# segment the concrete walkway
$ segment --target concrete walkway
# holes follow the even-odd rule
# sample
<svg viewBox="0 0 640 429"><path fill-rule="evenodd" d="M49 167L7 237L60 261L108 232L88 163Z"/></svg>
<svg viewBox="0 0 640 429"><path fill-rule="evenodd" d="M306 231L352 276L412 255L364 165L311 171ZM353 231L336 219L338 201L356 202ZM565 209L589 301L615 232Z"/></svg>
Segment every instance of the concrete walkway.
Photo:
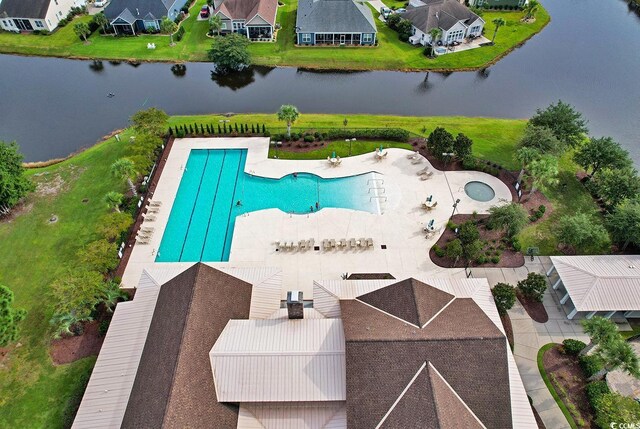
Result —
<svg viewBox="0 0 640 429"><path fill-rule="evenodd" d="M545 294L543 302L550 319L545 323L538 323L532 320L518 301L509 312L514 333L514 356L527 393L532 400L534 406L548 429L561 429L570 428L569 424L547 388L539 372L537 365L537 354L539 349L546 344L553 342L561 343L565 338L572 338L587 342L588 338L584 333L578 320L568 320L556 294L549 288ZM524 279L529 272L536 272L544 274L551 264L549 257L535 257L533 262L527 257L524 267L507 269L475 268L471 271L474 277L486 277L492 287L499 282L506 282L515 286L518 280Z"/></svg>

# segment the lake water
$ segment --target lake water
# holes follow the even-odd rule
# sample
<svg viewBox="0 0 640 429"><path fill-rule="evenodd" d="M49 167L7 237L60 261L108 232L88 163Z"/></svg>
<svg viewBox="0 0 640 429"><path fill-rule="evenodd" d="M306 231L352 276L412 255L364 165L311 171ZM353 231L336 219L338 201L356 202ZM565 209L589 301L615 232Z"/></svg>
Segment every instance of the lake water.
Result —
<svg viewBox="0 0 640 429"><path fill-rule="evenodd" d="M210 63L187 64L184 76L172 71L170 64L145 64L134 66L129 64L11 56L0 56L0 139L18 141L27 160L42 160L66 155L84 146L90 145L112 130L126 126L128 118L134 111L156 105L171 114L192 114L234 112L274 112L282 103L296 104L302 112L379 113L406 115L451 115L523 118L531 116L536 109L561 99L574 105L589 119L592 135L612 135L629 150L636 162L640 164L640 128L637 123L640 116L640 19L620 0L547 0L543 2L553 18L545 30L485 72L431 73L427 82L424 73L385 72L319 73L290 68L278 69L261 68L220 81L212 80Z"/></svg>

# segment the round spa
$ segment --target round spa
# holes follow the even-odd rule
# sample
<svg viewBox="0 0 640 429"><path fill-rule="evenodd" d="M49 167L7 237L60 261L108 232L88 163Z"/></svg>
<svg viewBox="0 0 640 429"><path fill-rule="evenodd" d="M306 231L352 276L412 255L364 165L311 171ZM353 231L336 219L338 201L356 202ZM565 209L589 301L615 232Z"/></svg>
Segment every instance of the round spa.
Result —
<svg viewBox="0 0 640 429"><path fill-rule="evenodd" d="M472 199L481 202L487 202L491 200L495 197L495 192L492 187L485 183L480 181L471 181L466 184L464 188L466 194Z"/></svg>

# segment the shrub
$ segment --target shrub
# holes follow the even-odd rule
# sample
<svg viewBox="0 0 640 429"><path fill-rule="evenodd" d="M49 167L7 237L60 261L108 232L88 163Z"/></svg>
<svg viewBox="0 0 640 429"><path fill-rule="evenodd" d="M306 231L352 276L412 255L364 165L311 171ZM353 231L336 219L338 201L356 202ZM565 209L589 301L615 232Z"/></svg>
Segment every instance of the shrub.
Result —
<svg viewBox="0 0 640 429"><path fill-rule="evenodd" d="M296 141L300 139L300 134L296 133L291 133L291 139L292 141Z"/></svg>
<svg viewBox="0 0 640 429"><path fill-rule="evenodd" d="M106 319L101 321L98 328L100 335L102 336L106 335L107 332L110 324L110 319Z"/></svg>
<svg viewBox="0 0 640 429"><path fill-rule="evenodd" d="M321 134L324 140L334 140L351 138L364 139L374 139L395 141L402 142L408 142L410 137L409 131L397 128L381 128L379 129L333 129Z"/></svg>
<svg viewBox="0 0 640 429"><path fill-rule="evenodd" d="M585 388L585 393L590 403L594 409L597 409L597 404L599 401L605 394L610 393L610 391L605 380L600 381L595 381L588 384Z"/></svg>
<svg viewBox="0 0 640 429"><path fill-rule="evenodd" d="M185 133L183 129L181 128L176 130L176 137L179 138L183 138L185 137Z"/></svg>
<svg viewBox="0 0 640 429"><path fill-rule="evenodd" d="M306 135L304 138L304 141L310 143L310 142L314 142L315 140L314 136L310 135Z"/></svg>
<svg viewBox="0 0 640 429"><path fill-rule="evenodd" d="M180 26L174 36L174 40L178 41L178 42L182 40L185 34L185 31L184 26Z"/></svg>
<svg viewBox="0 0 640 429"><path fill-rule="evenodd" d="M562 344L563 344L563 348L564 352L568 354L573 356L577 356L587 345L583 342L578 340L572 339L565 339Z"/></svg>
<svg viewBox="0 0 640 429"><path fill-rule="evenodd" d="M458 225L453 222L454 221L449 220L447 223L447 228L452 229L450 230L454 230L459 227L458 226Z"/></svg>
<svg viewBox="0 0 640 429"><path fill-rule="evenodd" d="M495 264L499 263L500 259L500 256L499 255L495 255L491 257L491 262Z"/></svg>
<svg viewBox="0 0 640 429"><path fill-rule="evenodd" d="M640 422L640 404L634 398L628 397L615 393L608 393L603 395L598 401L596 409L596 424L601 428L624 427L638 427L633 422ZM629 424L626 425L620 424L624 422Z"/></svg>
<svg viewBox="0 0 640 429"><path fill-rule="evenodd" d="M594 355L584 355L579 357L579 362L585 376L588 378L592 376L602 370L604 366L602 360L598 356Z"/></svg>
<svg viewBox="0 0 640 429"><path fill-rule="evenodd" d="M444 257L445 255L445 250L441 248L436 244L434 244L432 248L437 257Z"/></svg>
<svg viewBox="0 0 640 429"><path fill-rule="evenodd" d="M514 287L512 285L505 283L497 283L492 289L492 293L499 313L503 315L506 314L507 310L511 309L515 302L516 296Z"/></svg>
<svg viewBox="0 0 640 429"><path fill-rule="evenodd" d="M516 237L515 236L511 242L511 246L516 252L520 252L522 248L522 246L518 238Z"/></svg>
<svg viewBox="0 0 640 429"><path fill-rule="evenodd" d="M476 264L481 265L485 263L486 261L486 257L483 255L479 255L475 260Z"/></svg>
<svg viewBox="0 0 640 429"><path fill-rule="evenodd" d="M476 159L472 156L467 156L462 159L462 167L466 170L474 170L477 168L477 164Z"/></svg>
<svg viewBox="0 0 640 429"><path fill-rule="evenodd" d="M186 14L190 13L189 12L189 7L188 3L186 4L181 8L181 12L185 13Z"/></svg>

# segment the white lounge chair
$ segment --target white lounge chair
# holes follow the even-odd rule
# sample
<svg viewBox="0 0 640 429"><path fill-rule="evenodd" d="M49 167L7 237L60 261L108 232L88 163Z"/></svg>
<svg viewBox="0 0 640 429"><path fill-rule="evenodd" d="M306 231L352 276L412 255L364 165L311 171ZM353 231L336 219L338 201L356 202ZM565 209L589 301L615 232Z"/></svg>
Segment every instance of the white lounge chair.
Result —
<svg viewBox="0 0 640 429"><path fill-rule="evenodd" d="M359 246L362 248L366 248L367 246L367 242L365 238L361 238L357 241L359 241Z"/></svg>
<svg viewBox="0 0 640 429"><path fill-rule="evenodd" d="M323 239L322 244L323 249L326 250L330 249L330 244L328 239Z"/></svg>
<svg viewBox="0 0 640 429"><path fill-rule="evenodd" d="M341 248L346 249L348 247L347 240L343 238L344 239L340 239L339 243Z"/></svg>
<svg viewBox="0 0 640 429"><path fill-rule="evenodd" d="M307 243L308 248L311 249L314 247L315 242L316 241L312 238L308 240Z"/></svg>
<svg viewBox="0 0 640 429"><path fill-rule="evenodd" d="M149 244L149 238L137 237L136 238L136 243L141 244Z"/></svg>
<svg viewBox="0 0 640 429"><path fill-rule="evenodd" d="M415 159L419 156L419 152L417 151L415 151L415 152L409 155L407 155L407 158L410 159Z"/></svg>
<svg viewBox="0 0 640 429"><path fill-rule="evenodd" d="M411 163L414 164L419 164L423 162L423 158L421 157L416 157L418 158L414 158Z"/></svg>
<svg viewBox="0 0 640 429"><path fill-rule="evenodd" d="M329 242L329 247L333 249L336 248L336 243L335 239L330 239Z"/></svg>
<svg viewBox="0 0 640 429"><path fill-rule="evenodd" d="M367 237L366 242L367 247L373 247L373 240L372 238L368 238Z"/></svg>
<svg viewBox="0 0 640 429"><path fill-rule="evenodd" d="M151 206L155 206L158 207L162 205L162 202L161 201L157 201L153 200L155 201L149 201L149 205Z"/></svg>
<svg viewBox="0 0 640 429"><path fill-rule="evenodd" d="M141 232L152 233L156 230L155 229L154 227L141 227L140 230Z"/></svg>
<svg viewBox="0 0 640 429"><path fill-rule="evenodd" d="M351 248L356 248L357 246L357 242L355 238L351 238L349 242Z"/></svg>
<svg viewBox="0 0 640 429"><path fill-rule="evenodd" d="M428 172L429 171L429 167L427 166L417 172L416 174L419 175L419 176L424 174Z"/></svg>
<svg viewBox="0 0 640 429"><path fill-rule="evenodd" d="M142 215L144 219L144 221L154 221L156 220L156 216L152 214L148 214L144 213Z"/></svg>
<svg viewBox="0 0 640 429"><path fill-rule="evenodd" d="M147 213L159 213L160 209L161 208L157 207L148 206L146 207Z"/></svg>

